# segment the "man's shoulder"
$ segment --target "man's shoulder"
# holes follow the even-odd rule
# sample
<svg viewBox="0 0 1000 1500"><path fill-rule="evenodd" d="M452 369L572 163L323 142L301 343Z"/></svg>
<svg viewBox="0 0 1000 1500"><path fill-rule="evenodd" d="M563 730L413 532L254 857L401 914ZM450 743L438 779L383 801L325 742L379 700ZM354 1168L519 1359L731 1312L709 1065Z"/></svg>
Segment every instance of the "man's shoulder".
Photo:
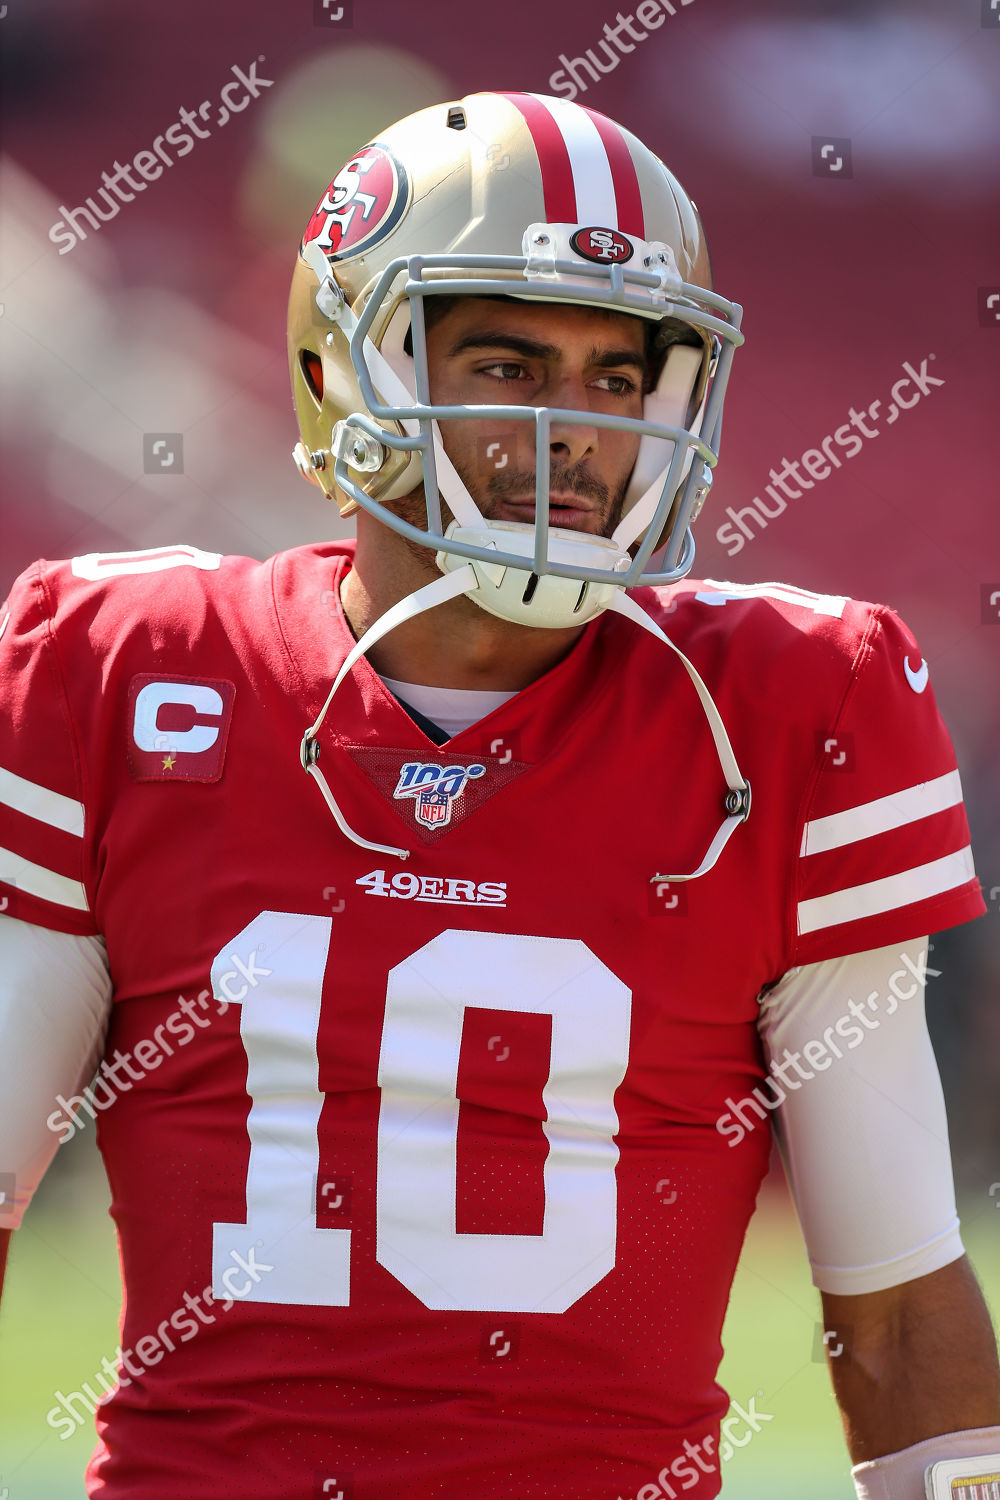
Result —
<svg viewBox="0 0 1000 1500"><path fill-rule="evenodd" d="M866 628L873 612L884 606L842 595L822 593L779 581L745 583L728 580L687 578L670 587L644 591L643 604L658 618L675 616L688 630L706 630L728 636L752 630L758 638L790 639L790 635L855 636Z"/></svg>
<svg viewBox="0 0 1000 1500"><path fill-rule="evenodd" d="M242 619L260 624L273 596L276 571L292 588L311 577L325 576L338 549L330 543L299 547L265 559L208 551L185 542L147 549L84 554L61 560L40 559L19 576L11 590L8 607L14 627L54 629L66 644L83 631L92 650L106 649L137 630L163 642L194 638L214 624L229 628Z"/></svg>
<svg viewBox="0 0 1000 1500"><path fill-rule="evenodd" d="M640 590L639 601L681 650L692 651L708 663L724 657L730 670L741 668L756 672L772 668L823 672L824 667L838 674L857 665L866 645L876 638L889 620L905 633L905 629L886 606L844 595L825 594L778 581L746 583L707 578L687 579L669 588Z"/></svg>
<svg viewBox="0 0 1000 1500"><path fill-rule="evenodd" d="M669 588L637 591L637 600L692 662L714 690L769 706L781 715L800 716L814 708L823 717L836 710L852 683L889 673L903 676L907 662L912 673L920 673L922 660L916 641L900 618L886 605L843 595L824 594L781 582L744 583L707 578L687 579Z"/></svg>

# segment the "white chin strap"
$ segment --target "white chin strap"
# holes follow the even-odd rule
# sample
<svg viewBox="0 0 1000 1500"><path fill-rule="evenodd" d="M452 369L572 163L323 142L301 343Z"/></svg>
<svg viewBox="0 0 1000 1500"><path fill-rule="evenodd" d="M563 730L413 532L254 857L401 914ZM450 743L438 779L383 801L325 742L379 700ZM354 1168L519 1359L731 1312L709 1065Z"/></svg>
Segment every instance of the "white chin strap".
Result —
<svg viewBox="0 0 1000 1500"><path fill-rule="evenodd" d="M658 625L631 596L619 590L607 608L625 616L665 643L682 662L694 686L708 722L721 768L728 788L724 801L726 816L697 868L688 874L655 874L650 883L668 883L695 879L712 869L736 827L749 817L751 802L751 787L740 771L724 724L707 687L694 666Z"/></svg>
<svg viewBox="0 0 1000 1500"><path fill-rule="evenodd" d="M300 747L300 760L307 773L314 779L341 832L361 848L407 860L411 851L367 840L350 828L317 762L321 753L317 737L337 690L360 657L396 627L438 605L466 593L471 597L482 586L478 571L485 565L471 562L457 567L395 604L371 626L350 650L337 674L317 719L305 732ZM736 827L750 815L751 788L740 772L724 725L708 689L696 669L673 642L630 596L614 587L606 607L620 613L664 642L680 659L692 681L706 716L728 789L724 802L726 815L699 866L688 874L655 874L649 883L667 883L695 879L711 870ZM576 580L557 580L575 585Z"/></svg>
<svg viewBox="0 0 1000 1500"><path fill-rule="evenodd" d="M337 326L353 348L359 321L332 277L328 260L316 241L311 241L302 254L320 283L315 299L320 311ZM487 522L445 452L438 424L432 422L434 455L440 491L460 525L481 529ZM375 387L385 404L405 408L419 404L404 375L366 334L362 342L362 354ZM400 418L400 424L408 437L418 436L421 423L412 418Z"/></svg>
<svg viewBox="0 0 1000 1500"><path fill-rule="evenodd" d="M470 566L436 579L394 605L371 626L351 649L339 670L317 719L306 731L300 746L300 759L305 770L314 778L339 828L352 841L360 847L406 860L410 855L410 851L369 841L354 832L349 826L317 764L320 752L317 736L337 690L358 659L370 648L397 626L435 606L468 591L477 584L474 569Z"/></svg>

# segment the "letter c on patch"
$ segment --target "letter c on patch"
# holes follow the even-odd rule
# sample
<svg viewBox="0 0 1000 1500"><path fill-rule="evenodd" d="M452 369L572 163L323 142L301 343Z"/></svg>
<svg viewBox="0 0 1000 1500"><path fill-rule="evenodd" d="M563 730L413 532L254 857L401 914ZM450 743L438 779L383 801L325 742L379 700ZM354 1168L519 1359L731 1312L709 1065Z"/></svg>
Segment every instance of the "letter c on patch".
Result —
<svg viewBox="0 0 1000 1500"><path fill-rule="evenodd" d="M158 728L157 721L160 710L165 704L187 706L206 716L222 717L224 709L223 697L213 688L205 684L187 684L175 681L147 683L137 694L134 710L133 735L136 746L143 751L157 752L200 753L212 747L218 739L220 731L218 726L195 725L186 730L165 731Z"/></svg>

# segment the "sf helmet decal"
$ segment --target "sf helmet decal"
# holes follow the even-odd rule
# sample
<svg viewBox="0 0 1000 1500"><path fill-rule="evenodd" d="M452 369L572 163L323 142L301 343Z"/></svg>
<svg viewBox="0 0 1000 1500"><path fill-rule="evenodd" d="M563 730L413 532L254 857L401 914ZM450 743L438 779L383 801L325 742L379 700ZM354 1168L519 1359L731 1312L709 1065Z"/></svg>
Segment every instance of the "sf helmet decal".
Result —
<svg viewBox="0 0 1000 1500"><path fill-rule="evenodd" d="M305 231L303 246L315 240L330 259L357 254L382 240L398 223L407 205L409 194L408 176L402 163L382 145L373 142L359 151L338 173L318 205Z"/></svg>
<svg viewBox="0 0 1000 1500"><path fill-rule="evenodd" d="M570 240L571 248L583 258L596 263L625 263L634 255L634 248L629 239L619 231L604 227L591 226L577 230Z"/></svg>

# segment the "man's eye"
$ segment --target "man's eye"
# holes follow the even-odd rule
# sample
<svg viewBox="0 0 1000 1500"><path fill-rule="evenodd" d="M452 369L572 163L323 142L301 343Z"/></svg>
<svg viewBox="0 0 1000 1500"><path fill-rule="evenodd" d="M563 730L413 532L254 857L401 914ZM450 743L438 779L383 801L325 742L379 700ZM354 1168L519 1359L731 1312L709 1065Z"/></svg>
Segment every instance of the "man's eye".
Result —
<svg viewBox="0 0 1000 1500"><path fill-rule="evenodd" d="M522 364L511 362L499 362L484 368L481 373L492 376L503 381L513 381L518 379L520 375L526 373L525 368Z"/></svg>
<svg viewBox="0 0 1000 1500"><path fill-rule="evenodd" d="M624 396L632 393L636 388L634 382L628 377L620 375L609 375L599 378L597 383L612 394Z"/></svg>

